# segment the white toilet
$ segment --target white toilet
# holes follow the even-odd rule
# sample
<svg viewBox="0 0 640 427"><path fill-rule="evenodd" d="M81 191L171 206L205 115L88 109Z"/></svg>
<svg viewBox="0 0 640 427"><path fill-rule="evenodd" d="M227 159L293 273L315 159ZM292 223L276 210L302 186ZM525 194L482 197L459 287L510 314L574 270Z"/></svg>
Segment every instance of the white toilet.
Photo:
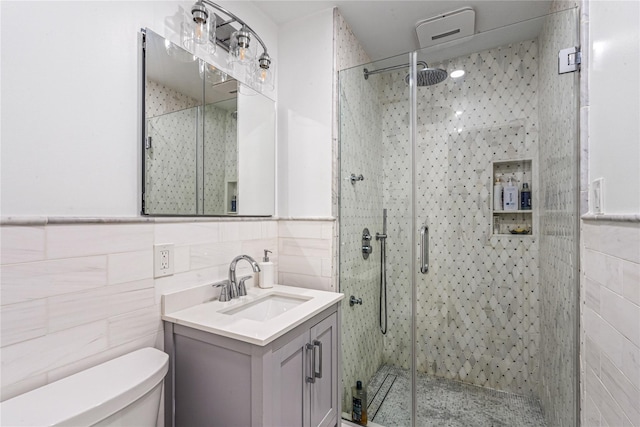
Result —
<svg viewBox="0 0 640 427"><path fill-rule="evenodd" d="M0 403L0 425L7 426L156 426L162 390L163 379L168 370L168 354L153 348L144 348L112 360Z"/></svg>

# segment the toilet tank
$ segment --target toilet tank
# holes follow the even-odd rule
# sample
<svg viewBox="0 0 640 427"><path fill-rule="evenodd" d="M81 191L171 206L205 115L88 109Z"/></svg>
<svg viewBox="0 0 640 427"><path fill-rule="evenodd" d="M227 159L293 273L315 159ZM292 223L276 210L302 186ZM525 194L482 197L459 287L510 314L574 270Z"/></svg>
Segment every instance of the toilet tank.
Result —
<svg viewBox="0 0 640 427"><path fill-rule="evenodd" d="M160 402L162 381L168 370L168 354L153 348L144 348L125 355L0 403L0 426L65 426L120 425L155 426Z"/></svg>

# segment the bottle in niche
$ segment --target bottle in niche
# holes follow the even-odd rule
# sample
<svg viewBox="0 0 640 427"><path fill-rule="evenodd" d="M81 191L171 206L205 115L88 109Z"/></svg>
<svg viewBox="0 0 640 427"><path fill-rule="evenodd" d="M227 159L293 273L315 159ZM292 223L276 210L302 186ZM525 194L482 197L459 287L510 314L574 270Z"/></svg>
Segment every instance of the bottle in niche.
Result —
<svg viewBox="0 0 640 427"><path fill-rule="evenodd" d="M501 180L500 175L496 174L496 178L495 179L493 196L494 210L502 210L503 207L502 204L503 188Z"/></svg>
<svg viewBox="0 0 640 427"><path fill-rule="evenodd" d="M237 209L237 197L235 194L232 196L231 203L231 207L230 205L231 212L233 212L235 213Z"/></svg>
<svg viewBox="0 0 640 427"><path fill-rule="evenodd" d="M528 183L524 182L522 188L520 195L520 209L523 210L530 210L532 209L531 204L531 191L529 187Z"/></svg>
<svg viewBox="0 0 640 427"><path fill-rule="evenodd" d="M500 217L496 215L493 217L494 223L494 228L493 233L496 235L500 234Z"/></svg>
<svg viewBox="0 0 640 427"><path fill-rule="evenodd" d="M514 182L514 178L510 177L507 181L507 183L503 190L503 210L508 211L513 211L518 210L518 190Z"/></svg>
<svg viewBox="0 0 640 427"><path fill-rule="evenodd" d="M367 425L367 392L363 389L361 381L357 381L356 386L352 387L352 421L357 423L361 425Z"/></svg>

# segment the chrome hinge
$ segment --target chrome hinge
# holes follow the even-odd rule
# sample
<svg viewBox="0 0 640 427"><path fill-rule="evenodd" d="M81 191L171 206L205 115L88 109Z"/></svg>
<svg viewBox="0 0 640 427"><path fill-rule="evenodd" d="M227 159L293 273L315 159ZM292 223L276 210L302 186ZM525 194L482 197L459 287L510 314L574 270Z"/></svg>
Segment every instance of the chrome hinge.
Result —
<svg viewBox="0 0 640 427"><path fill-rule="evenodd" d="M581 59L581 52L579 47L569 47L571 48L566 48L559 51L558 62L558 73L561 74L573 72L580 71Z"/></svg>
<svg viewBox="0 0 640 427"><path fill-rule="evenodd" d="M152 137L148 136L150 137L146 137L145 142L145 148L147 149L151 149L152 147Z"/></svg>

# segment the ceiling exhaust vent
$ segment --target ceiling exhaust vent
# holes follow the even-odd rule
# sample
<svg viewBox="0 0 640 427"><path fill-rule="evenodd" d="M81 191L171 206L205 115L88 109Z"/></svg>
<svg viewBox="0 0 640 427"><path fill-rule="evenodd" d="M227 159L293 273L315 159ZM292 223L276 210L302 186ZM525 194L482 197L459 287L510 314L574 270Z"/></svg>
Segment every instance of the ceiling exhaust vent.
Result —
<svg viewBox="0 0 640 427"><path fill-rule="evenodd" d="M460 9L442 14L420 21L416 25L416 31L421 49L467 36L473 35L475 31L475 12L470 6Z"/></svg>

